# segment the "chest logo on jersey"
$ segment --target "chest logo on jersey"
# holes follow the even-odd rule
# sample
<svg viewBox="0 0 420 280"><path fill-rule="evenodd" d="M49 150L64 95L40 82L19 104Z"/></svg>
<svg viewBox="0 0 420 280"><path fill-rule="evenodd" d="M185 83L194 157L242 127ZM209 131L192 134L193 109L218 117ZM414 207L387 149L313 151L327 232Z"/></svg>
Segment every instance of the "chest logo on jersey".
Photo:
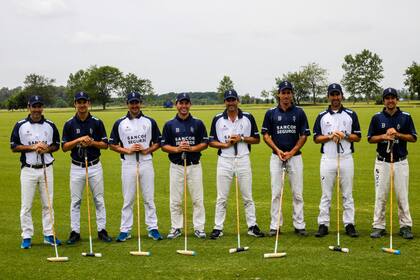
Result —
<svg viewBox="0 0 420 280"><path fill-rule="evenodd" d="M296 122L296 116L293 116L292 120L293 118L293 122Z"/></svg>
<svg viewBox="0 0 420 280"><path fill-rule="evenodd" d="M28 130L27 129L26 134L27 138L28 136L32 136L32 133Z"/></svg>
<svg viewBox="0 0 420 280"><path fill-rule="evenodd" d="M126 132L132 131L130 130L132 129L128 126L126 126L124 130Z"/></svg>
<svg viewBox="0 0 420 280"><path fill-rule="evenodd" d="M93 133L93 129L91 128L89 130L91 136Z"/></svg>
<svg viewBox="0 0 420 280"><path fill-rule="evenodd" d="M180 128L176 127L175 130L176 133L179 133L180 132Z"/></svg>
<svg viewBox="0 0 420 280"><path fill-rule="evenodd" d="M279 122L282 120L282 116L278 116L278 118L277 118Z"/></svg>
<svg viewBox="0 0 420 280"><path fill-rule="evenodd" d="M386 124L385 123L381 123L381 128L385 128L386 126Z"/></svg>
<svg viewBox="0 0 420 280"><path fill-rule="evenodd" d="M190 132L193 133L194 133L194 127L190 127Z"/></svg>
<svg viewBox="0 0 420 280"><path fill-rule="evenodd" d="M146 134L141 134L139 135L127 136L127 140L128 144L145 143L146 141Z"/></svg>
<svg viewBox="0 0 420 280"><path fill-rule="evenodd" d="M76 130L76 134L80 134L80 129L78 127Z"/></svg>
<svg viewBox="0 0 420 280"><path fill-rule="evenodd" d="M397 124L397 130L400 130L400 126L401 128L400 124Z"/></svg>

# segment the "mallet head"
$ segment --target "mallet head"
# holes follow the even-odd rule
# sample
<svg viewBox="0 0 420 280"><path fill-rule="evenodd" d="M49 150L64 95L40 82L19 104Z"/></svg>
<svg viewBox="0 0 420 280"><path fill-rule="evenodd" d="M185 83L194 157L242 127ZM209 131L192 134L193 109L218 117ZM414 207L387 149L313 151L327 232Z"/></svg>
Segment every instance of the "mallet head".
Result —
<svg viewBox="0 0 420 280"><path fill-rule="evenodd" d="M339 252L348 253L349 251L349 249L347 248L343 248L339 246L329 246L329 248L330 250Z"/></svg>
<svg viewBox="0 0 420 280"><path fill-rule="evenodd" d="M49 261L52 262L66 262L70 259L67 257L50 257L46 259Z"/></svg>
<svg viewBox="0 0 420 280"><path fill-rule="evenodd" d="M197 255L195 251L185 250L178 250L176 251L178 254L190 256L195 256Z"/></svg>
<svg viewBox="0 0 420 280"><path fill-rule="evenodd" d="M91 257L102 257L102 254L100 253L95 253L92 252L88 253L82 253L82 256Z"/></svg>
<svg viewBox="0 0 420 280"><path fill-rule="evenodd" d="M382 251L390 254L399 255L401 254L400 250L393 249L389 248L382 248Z"/></svg>
<svg viewBox="0 0 420 280"><path fill-rule="evenodd" d="M137 256L151 256L151 252L137 251L130 251L130 255Z"/></svg>
<svg viewBox="0 0 420 280"><path fill-rule="evenodd" d="M284 252L280 252L282 253L268 253L264 254L264 258L278 258L285 257L287 254Z"/></svg>
<svg viewBox="0 0 420 280"><path fill-rule="evenodd" d="M233 248L229 249L229 253L232 253L230 254L234 253L241 252L249 250L249 247L240 247L236 248Z"/></svg>

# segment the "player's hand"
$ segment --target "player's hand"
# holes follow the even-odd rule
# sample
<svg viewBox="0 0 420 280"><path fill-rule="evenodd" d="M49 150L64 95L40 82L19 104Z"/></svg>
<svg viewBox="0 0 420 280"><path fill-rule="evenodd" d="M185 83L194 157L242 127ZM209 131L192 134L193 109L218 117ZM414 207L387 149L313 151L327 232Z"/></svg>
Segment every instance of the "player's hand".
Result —
<svg viewBox="0 0 420 280"><path fill-rule="evenodd" d="M391 139L387 139L389 140L395 140L395 137L396 139L398 135L398 131L394 128L391 128L387 129L386 135Z"/></svg>
<svg viewBox="0 0 420 280"><path fill-rule="evenodd" d="M241 136L239 135L232 135L229 137L229 141L231 144L235 144L241 141Z"/></svg>
<svg viewBox="0 0 420 280"><path fill-rule="evenodd" d="M276 151L276 153L277 155L281 161L285 161L284 156L284 152L279 149Z"/></svg>
<svg viewBox="0 0 420 280"><path fill-rule="evenodd" d="M132 154L137 152L141 152L142 148L143 148L141 144L136 143L136 144L131 145L129 149L127 150L129 150L129 154Z"/></svg>
<svg viewBox="0 0 420 280"><path fill-rule="evenodd" d="M294 156L294 153L289 151L288 152L284 152L283 155L283 159L281 160L285 161L289 159Z"/></svg>
<svg viewBox="0 0 420 280"><path fill-rule="evenodd" d="M185 141L181 141L178 147L178 152L187 152L191 151L191 147L189 143L190 142L183 140Z"/></svg>
<svg viewBox="0 0 420 280"><path fill-rule="evenodd" d="M79 138L79 142L81 146L81 147L85 148L91 146L93 142L93 139L89 136L87 135Z"/></svg>

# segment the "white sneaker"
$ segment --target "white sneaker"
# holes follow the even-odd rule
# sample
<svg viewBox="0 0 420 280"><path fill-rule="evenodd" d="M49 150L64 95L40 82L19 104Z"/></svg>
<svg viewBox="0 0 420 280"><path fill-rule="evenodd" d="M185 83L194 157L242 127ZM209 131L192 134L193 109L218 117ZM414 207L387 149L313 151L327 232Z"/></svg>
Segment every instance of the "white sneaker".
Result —
<svg viewBox="0 0 420 280"><path fill-rule="evenodd" d="M206 238L206 233L203 231L197 230L196 229L194 233L197 238L204 239Z"/></svg>
<svg viewBox="0 0 420 280"><path fill-rule="evenodd" d="M181 229L175 229L173 227L167 236L167 239L174 239L178 237L182 234L181 231Z"/></svg>

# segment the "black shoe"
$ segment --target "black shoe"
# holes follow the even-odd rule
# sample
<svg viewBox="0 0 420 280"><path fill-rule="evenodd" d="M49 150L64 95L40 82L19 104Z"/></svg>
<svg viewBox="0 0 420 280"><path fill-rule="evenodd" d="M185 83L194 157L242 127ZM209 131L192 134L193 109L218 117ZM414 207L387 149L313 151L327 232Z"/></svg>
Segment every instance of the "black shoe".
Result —
<svg viewBox="0 0 420 280"><path fill-rule="evenodd" d="M302 236L308 236L308 234L306 230L304 229L306 228L300 229L296 229L295 227L295 230L294 230L297 235Z"/></svg>
<svg viewBox="0 0 420 280"><path fill-rule="evenodd" d="M70 245L74 244L79 241L80 241L80 234L74 231L71 231L69 239L65 242L69 245Z"/></svg>
<svg viewBox="0 0 420 280"><path fill-rule="evenodd" d="M210 235L210 238L213 239L217 239L222 236L223 236L223 232L222 230L214 229L213 230Z"/></svg>
<svg viewBox="0 0 420 280"><path fill-rule="evenodd" d="M386 235L386 231L385 229L373 228L373 230L371 234L370 235L371 238L379 238Z"/></svg>
<svg viewBox="0 0 420 280"><path fill-rule="evenodd" d="M414 236L413 235L411 231L411 227L409 226L405 226L401 228L400 229L399 235L403 237L405 239L413 239Z"/></svg>
<svg viewBox="0 0 420 280"><path fill-rule="evenodd" d="M358 237L359 235L355 228L353 224L349 224L345 227L346 233L346 234L350 236L351 237Z"/></svg>
<svg viewBox="0 0 420 280"><path fill-rule="evenodd" d="M257 237L264 237L264 233L260 231L259 227L256 225L249 227L248 230L248 235L254 236Z"/></svg>
<svg viewBox="0 0 420 280"><path fill-rule="evenodd" d="M108 234L106 230L104 229L100 230L102 231L98 231L98 239L99 239L105 242L112 242L112 238L108 236Z"/></svg>
<svg viewBox="0 0 420 280"><path fill-rule="evenodd" d="M267 234L271 237L278 235L277 234L277 230L275 229L270 229L269 234ZM279 236L281 233L281 231L279 227Z"/></svg>
<svg viewBox="0 0 420 280"><path fill-rule="evenodd" d="M323 224L319 225L318 233L317 231L315 234L315 236L318 237L323 237L327 235L328 235L328 227Z"/></svg>

